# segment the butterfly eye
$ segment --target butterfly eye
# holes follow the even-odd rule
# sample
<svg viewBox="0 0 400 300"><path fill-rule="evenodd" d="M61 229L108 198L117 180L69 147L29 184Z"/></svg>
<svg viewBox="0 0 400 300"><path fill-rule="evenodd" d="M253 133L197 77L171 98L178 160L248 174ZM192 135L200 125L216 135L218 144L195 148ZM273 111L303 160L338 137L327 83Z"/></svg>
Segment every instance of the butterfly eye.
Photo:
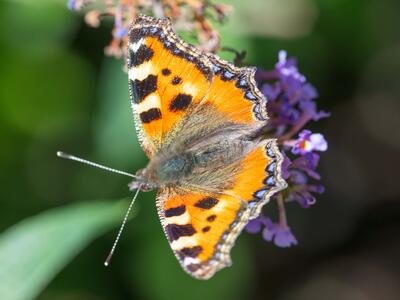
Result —
<svg viewBox="0 0 400 300"><path fill-rule="evenodd" d="M143 185L142 183L141 189L142 191L147 192L151 191L157 188L157 186L150 183L144 183Z"/></svg>

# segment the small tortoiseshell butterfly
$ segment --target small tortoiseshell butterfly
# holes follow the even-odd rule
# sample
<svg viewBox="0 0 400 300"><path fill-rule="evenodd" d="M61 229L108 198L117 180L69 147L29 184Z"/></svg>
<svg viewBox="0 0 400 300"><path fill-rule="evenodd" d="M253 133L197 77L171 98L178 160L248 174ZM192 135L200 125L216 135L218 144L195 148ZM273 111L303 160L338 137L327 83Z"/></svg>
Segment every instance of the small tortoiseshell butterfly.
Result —
<svg viewBox="0 0 400 300"><path fill-rule="evenodd" d="M266 100L257 88L254 78L255 68L239 68L210 53L203 53L193 46L184 42L174 32L168 18L159 19L140 15L132 25L129 32L128 65L130 92L136 128L141 145L150 160L147 166L136 174L137 178L130 184L130 188L143 190L158 189L156 204L162 226L173 251L186 272L198 279L208 279L218 270L231 264L230 251L236 239L249 220L258 216L262 207L274 193L285 188L286 184L281 175L282 156L274 140L265 138L260 134L267 121Z"/></svg>
<svg viewBox="0 0 400 300"><path fill-rule="evenodd" d="M198 279L208 279L217 271L231 264L230 251L236 239L250 219L256 218L272 195L286 187L286 183L281 176L282 157L274 139L267 139L262 133L267 121L266 100L256 86L254 78L255 68L239 68L210 53L203 53L180 39L173 31L169 18L160 19L139 15L129 30L128 67L130 94L139 141L150 161L146 167L134 175L104 166L61 152L56 153L61 157L81 162L110 171L130 176L136 179L129 184L130 190L137 190L105 265L109 263L130 211L139 191L158 190L156 203L162 226L173 251L186 272Z"/></svg>

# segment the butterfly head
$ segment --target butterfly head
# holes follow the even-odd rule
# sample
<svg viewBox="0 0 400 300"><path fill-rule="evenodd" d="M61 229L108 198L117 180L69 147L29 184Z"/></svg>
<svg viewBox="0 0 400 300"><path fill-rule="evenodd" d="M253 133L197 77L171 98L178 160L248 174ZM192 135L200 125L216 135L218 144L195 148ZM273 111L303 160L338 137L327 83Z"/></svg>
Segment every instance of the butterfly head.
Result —
<svg viewBox="0 0 400 300"><path fill-rule="evenodd" d="M130 191L137 190L140 186L140 190L145 192L153 190L158 188L159 187L157 183L150 181L146 175L146 169L141 169L137 171L135 175L135 179L131 182L128 185Z"/></svg>

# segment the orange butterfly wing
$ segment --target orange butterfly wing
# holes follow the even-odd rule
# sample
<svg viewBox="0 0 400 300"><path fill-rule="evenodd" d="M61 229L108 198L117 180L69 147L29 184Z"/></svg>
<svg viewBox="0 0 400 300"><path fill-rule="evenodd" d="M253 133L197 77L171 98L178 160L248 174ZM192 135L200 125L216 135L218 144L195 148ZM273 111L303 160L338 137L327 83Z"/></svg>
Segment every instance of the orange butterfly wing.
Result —
<svg viewBox="0 0 400 300"><path fill-rule="evenodd" d="M218 270L231 264L230 250L239 234L250 219L258 216L260 209L269 199L271 195L285 187L285 183L281 177L280 172L282 157L276 147L275 142L271 140L253 150L240 161L235 163L240 167L234 175L234 181L232 188L222 191L218 194L200 191L195 191L180 189L164 189L159 192L157 202L158 211L162 225L173 250L175 254L185 271L199 279L208 279Z"/></svg>
<svg viewBox="0 0 400 300"><path fill-rule="evenodd" d="M194 47L182 42L171 29L171 25L169 19L155 19L140 15L130 29L128 53L128 67L131 99L135 118L135 123L141 145L150 158L160 148L165 136L195 105L201 101L208 92L213 75L209 61Z"/></svg>
<svg viewBox="0 0 400 300"><path fill-rule="evenodd" d="M231 196L179 190L171 189L161 189L158 195L157 202L158 211L162 225L172 249L185 271L199 279L208 279L218 270L230 264L229 252L238 234L242 229L248 218L248 214L247 205L239 200Z"/></svg>
<svg viewBox="0 0 400 300"><path fill-rule="evenodd" d="M255 68L249 67L240 68L235 66L213 54L206 54L212 66L214 74L214 79L209 91L204 99L202 100L201 105L211 105L225 116L227 120L237 123L247 125L252 125L255 127L265 125L265 121L268 119L266 109L266 100L257 87L254 78Z"/></svg>

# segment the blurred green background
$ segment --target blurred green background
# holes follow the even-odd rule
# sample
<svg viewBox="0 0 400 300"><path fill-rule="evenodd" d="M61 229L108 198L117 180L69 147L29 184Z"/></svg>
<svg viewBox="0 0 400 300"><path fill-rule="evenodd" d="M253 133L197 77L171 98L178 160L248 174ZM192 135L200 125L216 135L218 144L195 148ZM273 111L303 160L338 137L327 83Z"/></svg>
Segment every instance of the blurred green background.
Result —
<svg viewBox="0 0 400 300"><path fill-rule="evenodd" d="M296 204L288 205L289 222L299 241L299 247L279 249L256 236L242 234L232 252L233 266L220 272L208 282L195 281L182 271L171 251L162 231L156 214L154 193L141 193L110 267L103 265L131 196L126 187L130 179L55 158L56 151L61 150L132 172L146 165L146 160L137 142L128 97L127 75L122 71L122 61L104 57L103 48L109 42L111 25L106 23L98 29L88 28L79 14L67 10L65 1L4 1L0 2L0 231L0 299L84 300L123 299L185 300L190 299L350 299L355 300L400 299L400 186L399 182L400 114L400 2L396 0L268 0L226 1L236 9L222 29L222 45L248 51L247 63L272 69L281 48L299 59L299 69L320 92L319 107L332 112L332 117L310 126L314 130L324 133L329 141L329 151L321 156L320 170L327 190L309 210L300 209Z"/></svg>

